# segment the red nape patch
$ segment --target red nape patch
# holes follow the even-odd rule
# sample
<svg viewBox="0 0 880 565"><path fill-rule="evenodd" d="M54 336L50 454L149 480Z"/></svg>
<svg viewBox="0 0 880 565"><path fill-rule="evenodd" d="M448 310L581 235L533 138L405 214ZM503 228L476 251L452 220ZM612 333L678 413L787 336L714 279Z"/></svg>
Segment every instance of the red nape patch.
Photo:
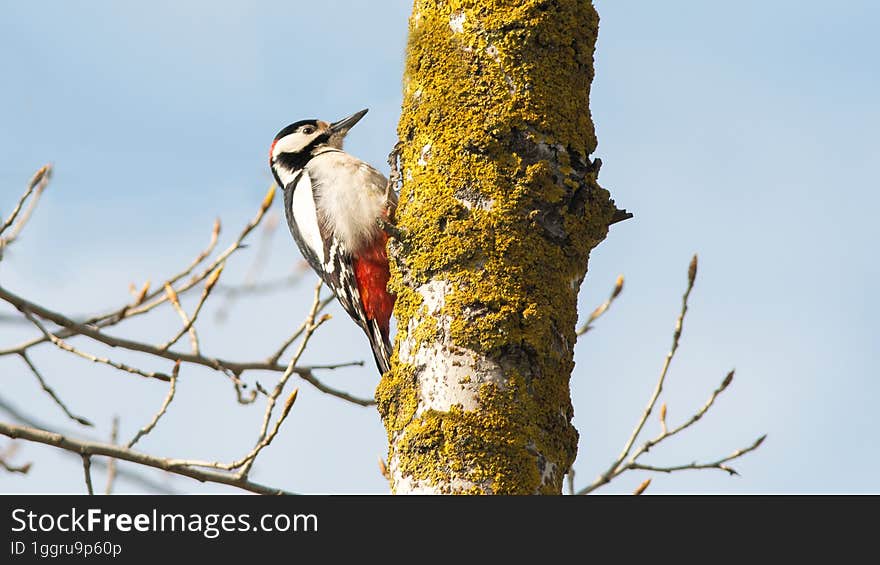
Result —
<svg viewBox="0 0 880 565"><path fill-rule="evenodd" d="M273 158L274 148L278 141L278 139L274 139L270 147L269 154L269 160L270 166Z"/></svg>
<svg viewBox="0 0 880 565"><path fill-rule="evenodd" d="M390 275L385 246L387 235L382 233L373 245L354 259L353 264L355 275L363 306L368 319L373 319L377 321L384 336L388 337L390 319L396 297L387 291L387 285Z"/></svg>

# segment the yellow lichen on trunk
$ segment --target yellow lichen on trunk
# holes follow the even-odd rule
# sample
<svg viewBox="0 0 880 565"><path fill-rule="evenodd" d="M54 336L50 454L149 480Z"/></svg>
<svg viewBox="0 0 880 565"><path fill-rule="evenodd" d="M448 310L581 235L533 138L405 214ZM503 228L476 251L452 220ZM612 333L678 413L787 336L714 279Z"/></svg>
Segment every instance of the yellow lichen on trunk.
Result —
<svg viewBox="0 0 880 565"><path fill-rule="evenodd" d="M597 144L588 105L598 18L591 2L580 0L415 0L404 79L404 104L399 126L401 190L397 219L404 240L391 242L392 272L390 287L397 295L398 335L391 369L377 388L377 400L388 432L393 489L403 492L558 493L578 447L569 392L575 337L577 293L586 271L589 253L605 236L615 208L608 193L596 183L597 167L588 159Z"/></svg>

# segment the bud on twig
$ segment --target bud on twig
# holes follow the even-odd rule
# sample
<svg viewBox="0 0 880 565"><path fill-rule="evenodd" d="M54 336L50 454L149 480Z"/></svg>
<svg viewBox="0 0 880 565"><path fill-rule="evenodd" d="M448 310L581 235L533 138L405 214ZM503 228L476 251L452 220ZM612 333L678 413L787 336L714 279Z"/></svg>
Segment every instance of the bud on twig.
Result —
<svg viewBox="0 0 880 565"><path fill-rule="evenodd" d="M141 304L144 300L149 290L151 282L148 280L141 289L135 299L135 305Z"/></svg>
<svg viewBox="0 0 880 565"><path fill-rule="evenodd" d="M276 186L273 182L265 196L260 209L264 212L270 207L274 199L275 194L276 190Z"/></svg>
<svg viewBox="0 0 880 565"><path fill-rule="evenodd" d="M295 402L298 394L298 388L294 389L286 401L282 413L282 419L285 418L291 409Z"/></svg>
<svg viewBox="0 0 880 565"><path fill-rule="evenodd" d="M216 283L225 266L225 263L223 263L207 278L205 285L205 292L206 294L210 292Z"/></svg>
<svg viewBox="0 0 880 565"><path fill-rule="evenodd" d="M721 390L723 390L727 388L731 383L735 372L735 370L731 370L727 375L723 381L721 386Z"/></svg>
<svg viewBox="0 0 880 565"><path fill-rule="evenodd" d="M166 282L164 285L165 292L168 299L172 304L176 306L180 306L179 298L176 292L171 285Z"/></svg>
<svg viewBox="0 0 880 565"><path fill-rule="evenodd" d="M696 277L698 262L698 257L695 253L689 265L688 275L688 279L689 285L693 285Z"/></svg>
<svg viewBox="0 0 880 565"><path fill-rule="evenodd" d="M611 296L612 299L616 298L621 292L623 288L624 284L624 275L619 275L616 282L614 289Z"/></svg>
<svg viewBox="0 0 880 565"><path fill-rule="evenodd" d="M652 478L651 480L650 478L642 482L639 486L633 493L634 496L638 496L644 493L645 491L651 483Z"/></svg>

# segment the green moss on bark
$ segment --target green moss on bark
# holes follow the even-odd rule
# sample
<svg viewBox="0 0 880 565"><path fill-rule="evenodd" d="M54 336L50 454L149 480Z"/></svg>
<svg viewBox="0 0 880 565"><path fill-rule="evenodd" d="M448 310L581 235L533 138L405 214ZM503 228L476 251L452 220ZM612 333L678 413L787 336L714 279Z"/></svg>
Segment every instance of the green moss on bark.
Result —
<svg viewBox="0 0 880 565"><path fill-rule="evenodd" d="M589 92L598 18L590 2L572 0L415 1L404 80L404 105L398 132L404 144L401 159L403 181L397 223L408 233L406 248L397 249L390 287L397 294L398 346L408 339L411 351L438 335L438 322L424 310L419 289L432 280L445 280L451 287L442 309L452 343L503 367L502 382L487 382L480 389L478 410L422 411L417 417L419 368L396 361L376 391L380 410L402 475L442 488L455 478L475 484L476 491L499 493L560 492L563 475L575 457L578 436L572 425L568 382L573 366L577 296L591 250L604 238L615 209L608 193L597 184L588 156L597 146L589 109Z"/></svg>

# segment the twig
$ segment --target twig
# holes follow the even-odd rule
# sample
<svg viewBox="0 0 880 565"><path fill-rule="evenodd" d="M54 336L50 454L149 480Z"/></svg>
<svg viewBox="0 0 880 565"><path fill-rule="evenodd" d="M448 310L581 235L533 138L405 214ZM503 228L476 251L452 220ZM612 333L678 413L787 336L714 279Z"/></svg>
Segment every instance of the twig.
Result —
<svg viewBox="0 0 880 565"><path fill-rule="evenodd" d="M276 352L271 355L267 360L267 362L273 364L277 363L280 358L291 344L302 335L308 324L308 319L306 319L289 338L285 340ZM320 302L317 312L321 312L327 305L335 299L335 298L332 294ZM319 280L318 287L320 288L321 283ZM327 368L326 366L320 368Z"/></svg>
<svg viewBox="0 0 880 565"><path fill-rule="evenodd" d="M242 288L242 292L247 292L255 283L257 277L264 268L267 262L271 252L271 242L272 238L276 232L279 222L278 216L274 213L269 215L264 223L260 239L257 245L257 249L251 264L246 272ZM224 320L228 315L230 309L238 293L228 293L225 302L221 304L217 311L216 316L218 320Z"/></svg>
<svg viewBox="0 0 880 565"><path fill-rule="evenodd" d="M0 227L0 236L15 222L24 204L33 193L34 196L18 223L13 229L8 236L0 240L0 252L2 248L15 240L23 227L27 222L42 192L48 184L52 171L52 166L47 164L38 170L29 181L27 188L19 200L16 206L4 223Z"/></svg>
<svg viewBox="0 0 880 565"><path fill-rule="evenodd" d="M0 409L7 414L14 420L28 427L43 430L49 433L60 435L65 435L61 432L53 429L23 413L0 396ZM145 488L158 493L169 494L176 494L176 491L162 484L156 482L140 474L124 468L117 468L117 476L138 484ZM109 473L109 465L102 460L98 459L92 463L94 467L101 469L107 468ZM63 452L73 456L80 457L78 453L68 450Z"/></svg>
<svg viewBox="0 0 880 565"><path fill-rule="evenodd" d="M179 295L190 289L213 273L220 265L224 263L230 255L244 246L243 241L262 220L274 199L276 188L273 184L266 194L259 210L255 216L243 229L236 240L210 263L201 273L193 277L176 290ZM125 314L128 317L141 314L151 310L166 301L166 297L157 295L162 291L156 291L154 300L142 306L128 310ZM172 284L184 276L174 276ZM106 319L113 319L113 314L104 317Z"/></svg>
<svg viewBox="0 0 880 565"><path fill-rule="evenodd" d="M315 319L321 304L321 290L322 284L320 280L315 287L313 303L305 322L305 331L298 349L290 361L287 368L280 378L272 392L268 397L263 421L257 443L250 459L245 462L240 471L240 476L246 477L259 451L268 444L266 435L270 419L276 402L288 380L314 332L325 322L329 319L328 315L322 316L316 323ZM277 429L290 407L285 407L285 411L276 424ZM291 398L295 400L296 390ZM293 403L289 399L288 404Z"/></svg>
<svg viewBox="0 0 880 565"><path fill-rule="evenodd" d="M687 303L695 281L697 265L697 255L693 255L688 272L688 282L686 290L682 298L682 305L680 313L676 321L671 349L667 354L658 380L654 390L642 415L620 454L606 472L602 474L597 482L604 484L610 481L624 460L628 457L633 446L658 399L661 392L672 360L677 350L683 327L683 323L687 310Z"/></svg>
<svg viewBox="0 0 880 565"><path fill-rule="evenodd" d="M181 271L171 276L156 290L148 293L135 302L104 314L93 316L83 323L100 327L112 326L129 317L145 313L162 304L165 300L156 300L164 289L165 284L172 286L188 275L212 253L216 246L221 230L221 223L218 217L214 222L212 229L211 238L207 247L199 253L193 261ZM183 292L191 288L210 273L216 265L212 264L202 272L202 274L193 278L188 285L182 286L179 292ZM150 301L145 307L135 310L135 306L139 306L146 301Z"/></svg>
<svg viewBox="0 0 880 565"><path fill-rule="evenodd" d="M155 427L160 419L165 413L168 407L173 400L176 389L176 384L180 368L179 360L174 366L171 375L169 390L165 398L158 411L147 425L140 429L136 434L126 445L127 448L131 448L143 437L150 433Z"/></svg>
<svg viewBox="0 0 880 565"><path fill-rule="evenodd" d="M171 304L180 317L185 327L187 326L190 338L192 353L196 355L200 353L198 337L192 322L189 317L183 309L180 303L179 298L172 286L166 283L164 286L165 291Z"/></svg>
<svg viewBox="0 0 880 565"><path fill-rule="evenodd" d="M83 456L102 456L111 457L145 466L152 467L205 482L224 484L255 493L276 495L293 493L280 489L259 484L233 474L199 469L183 466L172 465L169 459L149 455L119 446L102 443L78 440L44 430L0 422L0 434L15 439L20 439L40 443L73 452Z"/></svg>
<svg viewBox="0 0 880 565"><path fill-rule="evenodd" d="M624 279L623 275L619 275L617 279L614 287L608 299L593 311L586 322L577 330L576 335L580 336L593 329L592 323L602 316L610 307L623 289L624 283Z"/></svg>
<svg viewBox="0 0 880 565"><path fill-rule="evenodd" d="M22 465L13 465L8 463L8 459L15 455L18 445L14 442L10 442L0 455L0 466L8 472L12 473L27 474L32 467L32 463L29 462Z"/></svg>
<svg viewBox="0 0 880 565"><path fill-rule="evenodd" d="M107 313L92 317L80 324L75 323L56 335L61 339L81 333L77 330L82 327L102 328L114 325L124 320L150 311L167 300L167 296L159 296L164 290L164 283L160 288L145 295L142 299ZM187 291L209 275L234 252L243 247L243 241L247 236L260 222L274 199L275 189L274 183L267 193L256 216L247 224L233 244L222 253L200 274L193 277L176 291L179 294ZM172 286L190 273L214 250L220 230L220 220L215 220L210 244L187 268L164 281ZM20 344L13 348L0 350L0 356L23 350L48 340L45 336Z"/></svg>
<svg viewBox="0 0 880 565"><path fill-rule="evenodd" d="M656 445L678 434L693 425L703 417L713 405L718 396L729 387L733 379L734 371L730 371L704 405L682 424L670 430L666 424L667 408L666 402L661 405L659 418L661 427L660 434L644 443L630 455L632 449L660 395L670 365L678 346L682 331L684 317L687 311L687 302L695 280L697 269L697 256L695 255L690 263L688 273L688 285L682 300L682 308L676 322L672 347L667 355L657 384L646 408L623 450L614 463L590 485L580 490L577 494L587 494L608 483L616 477L629 470L639 470L669 472L687 469L721 469L735 475L735 471L724 464L756 449L763 441L766 436L762 436L750 447L736 451L732 456L710 463L704 464L695 463L669 467L656 467L639 463L638 459ZM651 482L649 478L633 494L641 494Z"/></svg>
<svg viewBox="0 0 880 565"><path fill-rule="evenodd" d="M664 402L661 406L659 418L661 426L661 434L667 434L667 425L666 421L667 411L667 404Z"/></svg>
<svg viewBox="0 0 880 565"><path fill-rule="evenodd" d="M731 383L735 372L732 369L726 376L718 388L714 390L707 402L688 420L672 430L667 430L665 422L665 417L661 419L662 423L661 433L656 437L645 442L633 455L632 460L637 459L641 454L646 453L653 447L659 443L667 439L676 435L694 424L704 416L712 406L717 398ZM664 416L666 404L664 403L661 410Z"/></svg>
<svg viewBox="0 0 880 565"><path fill-rule="evenodd" d="M639 485L633 493L634 496L638 496L643 494L651 483L652 479L648 478Z"/></svg>
<svg viewBox="0 0 880 565"><path fill-rule="evenodd" d="M32 467L32 463L29 462L19 466L10 464L3 458L0 458L0 466L8 472L13 473L27 474Z"/></svg>
<svg viewBox="0 0 880 565"><path fill-rule="evenodd" d="M106 481L105 494L108 495L112 494L113 489L117 473L117 462L115 458L110 458L107 464L107 477ZM111 445L117 445L119 428L119 416L113 416L110 440Z"/></svg>
<svg viewBox="0 0 880 565"><path fill-rule="evenodd" d="M663 467L645 465L637 463L633 463L628 466L630 469L668 473L684 470L716 469L725 471L731 475L739 475L736 470L725 464L757 449L767 437L766 434L760 437L748 447L736 451L728 456L713 462L700 464L695 462L683 465Z"/></svg>
<svg viewBox="0 0 880 565"><path fill-rule="evenodd" d="M38 381L41 387L62 410L65 414L69 418L84 426L93 427L93 424L86 418L73 414L55 392L46 382L38 370L29 357L26 352L21 352L20 356L29 368L32 373Z"/></svg>
<svg viewBox="0 0 880 565"><path fill-rule="evenodd" d="M242 468L237 475L245 479L253 463L261 450L271 444L278 432L282 424L286 419L298 395L298 389L294 389L288 398L271 432L260 440L256 446L241 460L232 464L232 468Z"/></svg>
<svg viewBox="0 0 880 565"><path fill-rule="evenodd" d="M26 311L63 327L76 329L71 335L80 334L110 346L149 354L174 361L179 360L183 362L210 367L232 377L234 382L240 382L234 375L249 370L259 370L279 372L286 372L286 366L264 362L237 362L176 351L162 351L155 346L108 335L92 327L77 323L62 315L31 302L0 287L0 299L10 303L22 312ZM361 406L370 406L376 403L373 399L365 399L356 397L323 384L312 372L313 367L295 367L293 372L322 392ZM170 377L162 373L145 373L120 364L127 371L168 382ZM10 350L0 351L0 356L13 353L18 354L22 346ZM363 364L362 362L334 365L338 367ZM42 341L52 341L51 337L45 336ZM97 362L107 362L100 358Z"/></svg>
<svg viewBox="0 0 880 565"><path fill-rule="evenodd" d="M94 491L92 483L91 472L91 459L90 455L83 453L82 458L84 472L88 495L94 495Z"/></svg>
<svg viewBox="0 0 880 565"><path fill-rule="evenodd" d="M287 416L297 396L297 389L290 395L271 433L269 431L269 426L274 407L286 384L293 372L293 368L305 349L311 337L318 328L330 318L326 315L315 321L320 301L321 282L315 287L315 294L312 306L306 320L306 329L297 351L291 359L285 372L279 379L271 393L267 394L267 402L261 427L255 446L249 453L239 460L229 463L192 460L173 460L174 465L213 468L227 470L239 469L238 476L246 478L254 462L260 451L269 445L279 430L281 424Z"/></svg>
<svg viewBox="0 0 880 565"><path fill-rule="evenodd" d="M237 400L238 403L244 405L252 404L256 400L258 393L262 387L261 387L257 381L255 388L252 389L247 397L243 393L243 387L242 383L234 382L233 384Z"/></svg>
<svg viewBox="0 0 880 565"><path fill-rule="evenodd" d="M183 335L191 330L200 312L224 268L225 264L221 264L207 279L198 303L192 315L189 319L173 338L166 343L159 347L159 351L166 351L180 339ZM197 341L196 344L194 354L198 354Z"/></svg>
<svg viewBox="0 0 880 565"><path fill-rule="evenodd" d="M20 311L55 345L61 349L77 355L96 363L106 364L116 369L135 374L148 378L154 378L165 381L167 381L171 378L161 373L143 371L134 367L105 358L100 358L82 351L72 346L51 334L33 315L30 310L24 309ZM1 294L3 289L0 289Z"/></svg>
<svg viewBox="0 0 880 565"><path fill-rule="evenodd" d="M235 242L217 257L199 274L175 289L173 285L192 272L214 250L220 230L219 220L215 222L210 244L187 268L168 279L156 290L150 291L147 283L135 297L134 302L119 309L78 322L20 297L0 287L0 299L5 300L22 312L26 311L45 320L61 326L60 330L42 332L41 336L13 347L0 349L0 356L21 353L41 343L50 342L96 362L111 364L110 360L87 355L63 342L65 338L77 335L83 335L109 346L135 351L175 361L206 366L223 373L239 388L245 387L240 378L242 373L249 370L285 372L287 366L278 364L277 358L268 362L236 362L205 356L198 349L197 336L190 332L191 344L196 351L190 354L160 348L152 345L107 335L100 330L137 315L147 312L170 299L165 286L171 286L174 296L191 288L199 282L211 277L230 255L243 247L245 238L262 221L274 198L275 190L274 184L266 194L258 212L241 232ZM293 370L304 380L322 392L362 406L374 405L373 399L358 398L323 384L313 373L314 369L330 369L353 365L362 365L363 361L355 363L308 367L297 367ZM111 366L167 382L171 377L161 373L147 373L119 363ZM183 323L191 330L194 320L189 320ZM278 350L283 354L289 344L285 344Z"/></svg>

